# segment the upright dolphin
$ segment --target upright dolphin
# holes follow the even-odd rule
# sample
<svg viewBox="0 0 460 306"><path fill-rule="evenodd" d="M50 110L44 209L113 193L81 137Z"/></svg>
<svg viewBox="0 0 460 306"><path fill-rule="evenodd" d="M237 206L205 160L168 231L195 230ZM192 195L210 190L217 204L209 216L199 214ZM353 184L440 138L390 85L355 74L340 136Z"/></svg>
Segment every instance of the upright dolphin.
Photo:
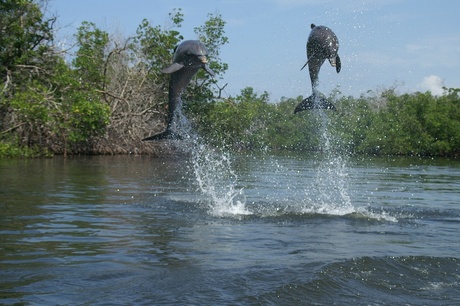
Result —
<svg viewBox="0 0 460 306"><path fill-rule="evenodd" d="M209 68L207 59L208 51L204 45L204 44L196 40L187 40L176 46L172 64L162 70L162 73L171 74L169 86L169 104L168 123L165 131L155 135L148 137L142 140L153 140L172 139L181 138L172 129L172 125L175 113L182 104L181 96L186 87L199 69L202 68L212 76L214 76L214 72Z"/></svg>
<svg viewBox="0 0 460 306"><path fill-rule="evenodd" d="M316 26L311 23L311 32L308 38L306 47L307 51L307 61L301 70L308 64L312 88L312 95L302 101L296 108L294 112L295 113L308 109L335 109L335 106L330 103L330 102L320 95L317 89L318 83L318 77L320 69L325 60L328 59L331 65L336 68L337 73L339 73L341 69L341 62L338 54L339 44L337 37L331 29L325 26Z"/></svg>

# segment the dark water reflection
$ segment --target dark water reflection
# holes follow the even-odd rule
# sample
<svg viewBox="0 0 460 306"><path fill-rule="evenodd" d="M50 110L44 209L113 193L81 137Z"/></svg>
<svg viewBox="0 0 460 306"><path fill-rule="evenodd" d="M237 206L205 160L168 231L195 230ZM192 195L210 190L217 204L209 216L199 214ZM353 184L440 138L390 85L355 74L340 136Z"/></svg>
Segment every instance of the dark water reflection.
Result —
<svg viewBox="0 0 460 306"><path fill-rule="evenodd" d="M359 159L346 161L345 168L324 176L317 174L319 160L314 158L258 155L237 157L233 163L240 187L244 190L245 214L210 214L210 203L199 191L190 163L186 157L158 158L129 156L61 158L41 160L1 160L0 166L0 301L5 304L84 304L89 305L124 304L245 304L317 304L321 305L342 304L384 305L389 304L432 305L460 303L460 244L458 237L460 226L460 163L452 160L406 159Z"/></svg>

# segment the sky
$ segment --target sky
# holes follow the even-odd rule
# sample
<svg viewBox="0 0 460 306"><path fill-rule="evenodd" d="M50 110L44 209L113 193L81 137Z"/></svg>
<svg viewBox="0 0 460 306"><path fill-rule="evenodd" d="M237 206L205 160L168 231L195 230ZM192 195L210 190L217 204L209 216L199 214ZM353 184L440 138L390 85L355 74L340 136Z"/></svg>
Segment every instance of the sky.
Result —
<svg viewBox="0 0 460 306"><path fill-rule="evenodd" d="M220 48L220 58L230 66L218 83L221 88L226 83L224 96L236 96L246 87L252 87L258 95L268 91L271 102L278 102L282 97L295 98L300 95L307 97L312 93L308 69L300 70L306 60L306 46L311 23L327 26L333 30L339 39L339 53L343 67L338 75L326 60L319 74L319 90L327 95L337 88L344 96L355 96L366 95L393 88L399 93L423 92L428 91L435 95L442 95L443 87L460 89L460 0L342 0L202 0L198 1L180 0L50 0L47 11L57 16L57 38L63 43L70 43L74 34L83 21L93 22L101 29L111 34L119 33L124 37L132 36L144 18L154 26L169 26L169 14L175 8L181 8L185 18L179 32L187 39L197 39L193 29L203 25L208 18L208 14L219 14L226 23L224 30L230 42Z"/></svg>

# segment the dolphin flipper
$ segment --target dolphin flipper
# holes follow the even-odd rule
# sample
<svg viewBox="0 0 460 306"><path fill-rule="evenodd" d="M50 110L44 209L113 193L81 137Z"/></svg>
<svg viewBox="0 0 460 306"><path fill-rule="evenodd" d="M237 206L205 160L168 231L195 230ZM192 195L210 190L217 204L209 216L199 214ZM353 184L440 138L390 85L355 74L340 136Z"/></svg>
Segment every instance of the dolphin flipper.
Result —
<svg viewBox="0 0 460 306"><path fill-rule="evenodd" d="M337 53L336 60L336 69L337 73L339 73L341 69L341 61L339 56Z"/></svg>
<svg viewBox="0 0 460 306"><path fill-rule="evenodd" d="M336 56L328 59L331 65L332 66L336 68L337 73L339 73L341 69L341 61L339 55L337 54Z"/></svg>
<svg viewBox="0 0 460 306"><path fill-rule="evenodd" d="M307 60L307 61L302 67L300 70L303 70L309 63L311 59L315 57L315 53L313 53L312 56L310 56Z"/></svg>
<svg viewBox="0 0 460 306"><path fill-rule="evenodd" d="M210 65L205 64L207 65L204 65L203 69L209 74L212 76L216 75L215 74L213 70L208 66Z"/></svg>
<svg viewBox="0 0 460 306"><path fill-rule="evenodd" d="M301 101L297 107L295 109L294 114L304 110L319 109L325 109L336 110L335 106L325 98L321 96L315 95L317 94L312 94L311 96Z"/></svg>
<svg viewBox="0 0 460 306"><path fill-rule="evenodd" d="M185 66L182 64L180 64L176 62L171 65L161 70L162 73L166 74L170 74L179 70L183 68Z"/></svg>
<svg viewBox="0 0 460 306"><path fill-rule="evenodd" d="M308 59L307 61L302 67L300 70L303 70L305 67L305 65L306 67L309 61Z"/></svg>

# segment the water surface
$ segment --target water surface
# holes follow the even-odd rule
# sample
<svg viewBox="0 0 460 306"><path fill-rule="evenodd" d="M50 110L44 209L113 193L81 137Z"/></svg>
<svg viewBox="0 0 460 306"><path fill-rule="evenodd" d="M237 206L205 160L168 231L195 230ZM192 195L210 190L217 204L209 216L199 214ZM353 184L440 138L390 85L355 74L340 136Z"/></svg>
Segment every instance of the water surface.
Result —
<svg viewBox="0 0 460 306"><path fill-rule="evenodd" d="M55 158L35 160L0 160L0 302L4 304L47 305L65 304L106 305L144 304L239 305L390 305L455 305L460 303L460 245L458 237L460 226L460 163L454 160L409 158L383 159L325 159L318 157L260 155L226 157L220 166L205 169L197 176L196 161L187 156L160 158L133 156Z"/></svg>

